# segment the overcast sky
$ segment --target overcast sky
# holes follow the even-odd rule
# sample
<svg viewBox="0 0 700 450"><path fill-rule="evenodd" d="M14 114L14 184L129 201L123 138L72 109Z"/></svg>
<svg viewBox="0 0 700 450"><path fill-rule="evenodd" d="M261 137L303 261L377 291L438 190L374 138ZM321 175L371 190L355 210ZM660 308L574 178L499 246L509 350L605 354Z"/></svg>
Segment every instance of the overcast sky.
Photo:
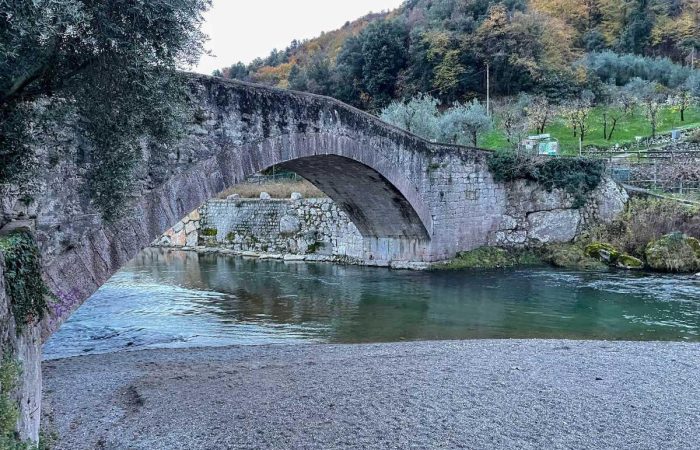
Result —
<svg viewBox="0 0 700 450"><path fill-rule="evenodd" d="M213 52L214 57L204 56L196 70L201 73L209 74L215 69L229 66L239 60L248 63L256 57L266 57L273 48L285 49L294 38L300 40L317 36L323 31L330 31L341 27L346 21L356 19L368 13L397 8L403 0L217 0L213 0L213 7L207 14L204 30L210 37L207 48Z"/></svg>

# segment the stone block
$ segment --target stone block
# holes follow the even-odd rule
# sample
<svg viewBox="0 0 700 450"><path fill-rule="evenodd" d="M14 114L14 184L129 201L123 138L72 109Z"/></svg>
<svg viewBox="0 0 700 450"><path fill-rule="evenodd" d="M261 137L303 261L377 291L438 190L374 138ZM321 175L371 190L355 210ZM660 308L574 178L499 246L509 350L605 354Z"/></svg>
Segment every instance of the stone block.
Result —
<svg viewBox="0 0 700 450"><path fill-rule="evenodd" d="M193 222L189 222L185 224L185 233L189 235L190 234L194 233L197 229L197 227L195 223Z"/></svg>
<svg viewBox="0 0 700 450"><path fill-rule="evenodd" d="M581 221L581 213L579 210L567 209L560 210L544 211L533 213L528 216L528 220L530 225L529 236L531 240L535 240L544 243L553 243L570 242L576 237Z"/></svg>
<svg viewBox="0 0 700 450"><path fill-rule="evenodd" d="M279 222L279 233L282 235L292 235L300 231L302 227L301 221L295 216L289 215L284 215Z"/></svg>
<svg viewBox="0 0 700 450"><path fill-rule="evenodd" d="M170 240L172 246L179 247L185 246L187 242L187 236L183 229L178 232L173 234Z"/></svg>

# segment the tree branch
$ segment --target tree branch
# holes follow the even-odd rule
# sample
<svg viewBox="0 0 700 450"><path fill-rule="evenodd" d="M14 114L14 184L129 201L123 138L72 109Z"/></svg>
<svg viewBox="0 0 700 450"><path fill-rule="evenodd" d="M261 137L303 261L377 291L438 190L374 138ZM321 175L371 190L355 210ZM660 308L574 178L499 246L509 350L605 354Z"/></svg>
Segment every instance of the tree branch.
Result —
<svg viewBox="0 0 700 450"><path fill-rule="evenodd" d="M42 76L48 69L51 63L47 62L33 71L32 73L24 75L16 80L13 84L11 88L0 97L0 104L4 104L13 98L21 94L24 89Z"/></svg>

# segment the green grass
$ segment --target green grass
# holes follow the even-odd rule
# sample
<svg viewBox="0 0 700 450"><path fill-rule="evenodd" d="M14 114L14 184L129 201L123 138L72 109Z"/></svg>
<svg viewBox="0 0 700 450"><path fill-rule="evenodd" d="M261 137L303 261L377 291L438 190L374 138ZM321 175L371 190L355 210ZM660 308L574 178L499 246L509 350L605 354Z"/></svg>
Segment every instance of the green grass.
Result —
<svg viewBox="0 0 700 450"><path fill-rule="evenodd" d="M588 121L589 129L583 142L584 146L595 146L605 148L612 147L618 144L622 145L635 142L636 136L651 137L651 128L645 117L642 109L638 108L627 116L619 120L612 138L609 142L603 138L603 124L602 117L606 107L594 107ZM660 118L657 133L664 133L679 127L700 127L700 107L694 107L685 112L685 122L680 122L680 114L670 108L664 108L660 113ZM579 146L578 137L574 137L572 130L561 117L555 117L546 128L545 132L550 134L559 141L563 154L577 154ZM502 149L511 147L503 133L496 127L493 131L480 138L479 146L488 149ZM530 134L537 134L534 130Z"/></svg>

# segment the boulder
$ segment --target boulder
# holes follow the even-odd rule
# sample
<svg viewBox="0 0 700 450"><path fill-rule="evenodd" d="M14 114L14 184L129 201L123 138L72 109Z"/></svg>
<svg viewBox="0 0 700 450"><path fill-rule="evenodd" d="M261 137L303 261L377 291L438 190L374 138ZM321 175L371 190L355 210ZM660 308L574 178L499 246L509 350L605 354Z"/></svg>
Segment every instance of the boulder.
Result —
<svg viewBox="0 0 700 450"><path fill-rule="evenodd" d="M571 209L564 209L562 210L542 211L533 213L528 216L528 220L530 224L529 238L544 243L560 243L572 241L576 236L581 220L581 215L580 211Z"/></svg>
<svg viewBox="0 0 700 450"><path fill-rule="evenodd" d="M621 254L615 247L610 244L604 243L592 243L586 247L584 252L588 256L609 264L613 264L617 262Z"/></svg>
<svg viewBox="0 0 700 450"><path fill-rule="evenodd" d="M297 192L293 192L291 195L291 200L298 201L296 200L301 200L303 199L303 195L302 194Z"/></svg>
<svg viewBox="0 0 700 450"><path fill-rule="evenodd" d="M618 258L617 263L617 267L624 269L631 270L638 270L644 268L644 262L637 258L627 254L623 254Z"/></svg>
<svg viewBox="0 0 700 450"><path fill-rule="evenodd" d="M265 192L261 192L260 195L260 199L263 200L271 200L271 195L269 193Z"/></svg>
<svg viewBox="0 0 700 450"><path fill-rule="evenodd" d="M677 272L684 273L693 272L700 269L700 243L697 239L689 237L681 233L672 233L649 243L645 251L647 263L652 269L667 272Z"/></svg>
<svg viewBox="0 0 700 450"><path fill-rule="evenodd" d="M593 196L596 200L597 204L597 214L600 221L607 224L611 223L621 215L629 198L626 190L611 179L606 178L596 190Z"/></svg>

